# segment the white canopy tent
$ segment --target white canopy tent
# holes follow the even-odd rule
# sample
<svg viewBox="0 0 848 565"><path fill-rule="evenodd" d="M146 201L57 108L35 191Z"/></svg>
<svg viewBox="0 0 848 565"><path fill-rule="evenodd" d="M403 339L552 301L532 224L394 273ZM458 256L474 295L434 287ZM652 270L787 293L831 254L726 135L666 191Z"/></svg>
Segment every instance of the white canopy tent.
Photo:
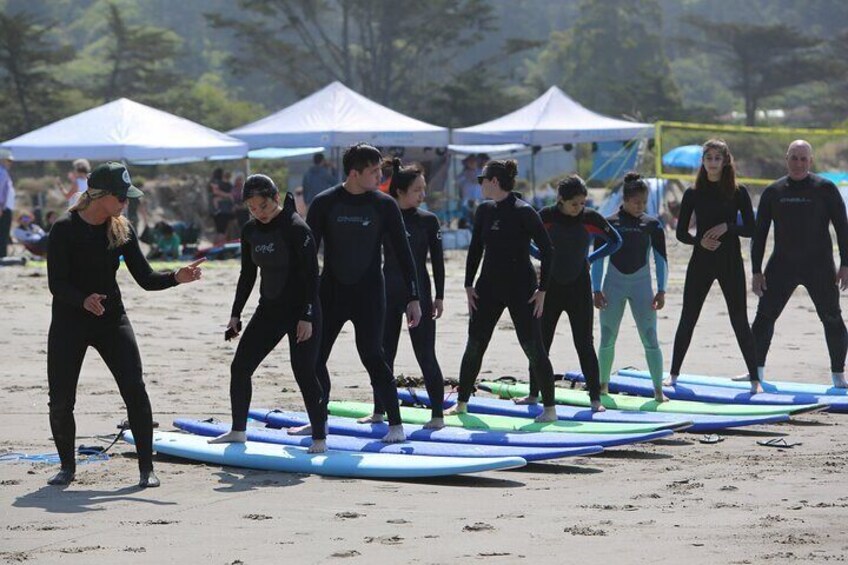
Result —
<svg viewBox="0 0 848 565"><path fill-rule="evenodd" d="M3 143L2 147L12 150L16 160L23 161L90 159L95 160L118 160L130 162L171 163L198 161L208 159L240 159L246 157L248 150L247 144L240 140L188 120L125 98L117 100L58 121Z"/></svg>
<svg viewBox="0 0 848 565"><path fill-rule="evenodd" d="M511 113L491 121L473 126L454 130L452 134L452 143L465 145L521 143L526 145L541 146L571 143L580 143L625 140L653 137L654 128L651 124L639 123L607 117L587 109L573 100L557 87L553 86L541 96L527 105Z"/></svg>
<svg viewBox="0 0 848 565"><path fill-rule="evenodd" d="M248 142L251 149L259 149L269 147L342 147L362 141L379 146L418 147L443 147L449 144L449 133L448 129L414 119L383 106L357 93L336 81L296 103L260 120L232 130L228 134Z"/></svg>

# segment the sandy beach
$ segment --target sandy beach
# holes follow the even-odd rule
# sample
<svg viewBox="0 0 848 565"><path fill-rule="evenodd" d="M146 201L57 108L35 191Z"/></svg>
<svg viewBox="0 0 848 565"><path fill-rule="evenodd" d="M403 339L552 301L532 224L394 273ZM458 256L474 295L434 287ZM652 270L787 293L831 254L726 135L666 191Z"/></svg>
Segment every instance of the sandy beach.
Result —
<svg viewBox="0 0 848 565"><path fill-rule="evenodd" d="M143 563L253 564L258 563L569 563L578 562L723 564L844 562L848 557L848 414L803 415L788 423L724 433L725 442L705 446L695 434L678 434L665 441L607 450L603 455L533 465L517 470L435 480L402 481L339 479L209 466L157 456L155 465L163 487L140 491L134 449L122 441L111 450L111 459L79 465L75 482L65 490L45 485L57 464L0 463L1 557L5 562L86 564ZM139 342L155 418L166 431L177 416L229 418L229 366L236 344L222 341L238 273L237 261L210 263L201 282L158 293L145 293L123 268L118 277ZM51 302L44 263L0 269L2 411L0 451L36 454L54 452L47 416L46 351ZM766 376L773 379L829 383L831 377L822 328L807 293L799 288L778 323ZM745 369L716 283L705 307L683 370L692 373L733 376ZM79 387L76 408L79 443L98 444L92 436L112 433L125 413L115 382L94 350L89 350ZM445 377L457 378L468 323L462 286L465 252L449 252L445 317L438 323L438 355ZM289 365L288 346L283 342L254 376L253 407L303 409ZM353 345L353 329L347 325L330 359L335 399L370 400L370 387ZM659 334L668 367L689 250L669 237L671 274L667 305L660 315ZM526 376L526 363L505 315L490 347L481 377ZM645 366L641 346L628 312L618 342L616 366ZM568 326L563 318L551 357L557 373L578 368ZM397 374L420 376L407 335L402 336ZM781 436L802 445L786 450L757 446L757 440ZM748 313L753 320L757 299L749 292ZM252 312L258 296L255 290L245 314Z"/></svg>

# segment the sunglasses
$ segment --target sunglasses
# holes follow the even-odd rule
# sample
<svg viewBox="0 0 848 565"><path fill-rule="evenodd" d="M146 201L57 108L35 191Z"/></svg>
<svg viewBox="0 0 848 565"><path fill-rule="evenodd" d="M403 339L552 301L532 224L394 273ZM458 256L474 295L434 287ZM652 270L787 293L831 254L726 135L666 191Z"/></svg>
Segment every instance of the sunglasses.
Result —
<svg viewBox="0 0 848 565"><path fill-rule="evenodd" d="M491 180L493 177L485 175L478 175L477 178L477 182L482 185L483 181L486 180Z"/></svg>
<svg viewBox="0 0 848 565"><path fill-rule="evenodd" d="M127 202L128 198L127 194L122 196L116 195L115 196L119 203L123 204Z"/></svg>

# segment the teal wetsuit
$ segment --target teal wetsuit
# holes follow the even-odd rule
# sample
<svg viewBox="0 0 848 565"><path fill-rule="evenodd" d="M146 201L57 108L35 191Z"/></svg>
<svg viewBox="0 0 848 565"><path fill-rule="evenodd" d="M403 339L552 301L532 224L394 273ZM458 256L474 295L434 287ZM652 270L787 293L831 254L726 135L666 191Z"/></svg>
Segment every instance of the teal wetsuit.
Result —
<svg viewBox="0 0 848 565"><path fill-rule="evenodd" d="M623 241L621 248L609 258L609 270L604 278L604 260L592 263L592 278L593 292L603 290L608 305L600 311L601 335L598 355L601 383L605 385L609 382L614 356L615 344L625 307L628 302L645 350L647 363L654 385L659 386L662 381L663 357L658 345L656 312L652 306L654 294L652 286L649 256L653 251L657 278L657 292L665 291L667 279L667 263L665 239L663 227L657 219L644 214L637 218L622 209L606 219L621 236Z"/></svg>

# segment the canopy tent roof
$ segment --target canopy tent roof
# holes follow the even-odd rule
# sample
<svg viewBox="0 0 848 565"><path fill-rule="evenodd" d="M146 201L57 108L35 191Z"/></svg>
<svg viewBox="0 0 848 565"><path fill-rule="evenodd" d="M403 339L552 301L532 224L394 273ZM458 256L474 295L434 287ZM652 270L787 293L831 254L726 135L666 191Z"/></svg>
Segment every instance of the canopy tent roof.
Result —
<svg viewBox="0 0 848 565"><path fill-rule="evenodd" d="M557 87L553 86L541 96L527 105L509 114L488 122L452 131L452 143L461 145L522 143L528 145L547 145L624 140L653 137L653 125L616 119L590 111L573 100Z"/></svg>
<svg viewBox="0 0 848 565"><path fill-rule="evenodd" d="M44 160L71 160L75 159L177 162L195 161L207 159L244 158L249 148L244 142L191 121L124 98L117 100L58 121L3 143L2 147L12 150L17 160L25 161Z"/></svg>
<svg viewBox="0 0 848 565"><path fill-rule="evenodd" d="M417 120L383 106L353 91L341 83L336 81L296 103L260 120L232 130L227 133L247 142L252 150L268 147L342 147L362 141L380 146L429 147L443 147L448 145L450 133L447 129Z"/></svg>

